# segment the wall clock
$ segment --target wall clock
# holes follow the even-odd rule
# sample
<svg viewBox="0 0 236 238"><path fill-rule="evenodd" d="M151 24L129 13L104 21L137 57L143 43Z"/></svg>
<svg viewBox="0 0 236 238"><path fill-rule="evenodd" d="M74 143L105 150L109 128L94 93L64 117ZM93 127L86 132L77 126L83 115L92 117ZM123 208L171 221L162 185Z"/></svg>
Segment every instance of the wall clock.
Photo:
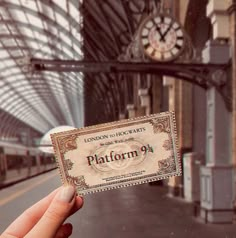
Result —
<svg viewBox="0 0 236 238"><path fill-rule="evenodd" d="M175 59L180 55L183 50L185 46L185 34L183 29L181 25L169 15L157 15L153 16L150 16L145 19L141 26L140 35L140 42L144 52L146 55L154 60L161 62L166 62L171 61Z"/></svg>

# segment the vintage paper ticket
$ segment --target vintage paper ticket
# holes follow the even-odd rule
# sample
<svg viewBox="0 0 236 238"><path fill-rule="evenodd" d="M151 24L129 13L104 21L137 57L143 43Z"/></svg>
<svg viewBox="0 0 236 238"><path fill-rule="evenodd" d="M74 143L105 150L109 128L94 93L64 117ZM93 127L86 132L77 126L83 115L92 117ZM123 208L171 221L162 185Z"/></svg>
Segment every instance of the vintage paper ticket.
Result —
<svg viewBox="0 0 236 238"><path fill-rule="evenodd" d="M181 175L181 169L177 141L175 119L173 111L158 114L114 122L57 133L51 135L52 142L58 165L63 183L73 183L77 188L80 195L117 188L129 186L162 179L172 176L177 176Z"/></svg>

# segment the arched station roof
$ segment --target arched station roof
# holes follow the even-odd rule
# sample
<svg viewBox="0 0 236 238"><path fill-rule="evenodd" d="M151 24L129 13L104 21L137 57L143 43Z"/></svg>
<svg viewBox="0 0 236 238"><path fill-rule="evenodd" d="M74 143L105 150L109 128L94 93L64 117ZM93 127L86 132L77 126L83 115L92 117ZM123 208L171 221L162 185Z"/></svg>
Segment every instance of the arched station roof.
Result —
<svg viewBox="0 0 236 238"><path fill-rule="evenodd" d="M44 133L54 127L61 125L70 125L78 127L83 124L83 75L79 73L45 72L35 74L27 65L30 58L63 59L72 59L81 60L83 57L81 46L82 40L80 32L81 28L80 1L70 1L64 0L60 1L18 0L1 0L0 5L0 104L1 114L11 115L19 119L41 133ZM10 118L9 116L1 117L6 120L0 123L6 123Z"/></svg>
<svg viewBox="0 0 236 238"><path fill-rule="evenodd" d="M31 58L50 59L64 59L83 60L85 51L86 60L103 60L116 59L123 53L124 49L131 41L138 23L141 9L148 6L143 3L132 0L128 1L124 0L115 1L107 0L84 0L1 0L0 5L0 106L3 123L8 123L9 115L13 116L36 130L43 133L54 127L61 125L68 125L78 127L83 125L84 101L84 87L93 88L89 104L97 101L106 91L110 95L106 107L108 111L113 109L113 103L117 104L118 96L114 97L119 89L119 85L109 76L101 74L87 77L87 81L85 86L82 73L64 72L34 72L27 66ZM93 77L99 79L97 85L93 84Z"/></svg>
<svg viewBox="0 0 236 238"><path fill-rule="evenodd" d="M140 24L145 17L160 7L160 0L0 0L0 7L0 116L2 125L9 125L10 121L14 127L22 122L42 134L55 127L62 125L77 127L84 126L84 113L93 114L102 121L118 119L118 113L123 112L127 103L132 102L132 83L133 77L129 75L117 75L110 73L98 73L66 72L34 71L29 65L30 59L35 59L100 61L119 60L130 55L130 47L135 41ZM97 121L90 120L92 124Z"/></svg>

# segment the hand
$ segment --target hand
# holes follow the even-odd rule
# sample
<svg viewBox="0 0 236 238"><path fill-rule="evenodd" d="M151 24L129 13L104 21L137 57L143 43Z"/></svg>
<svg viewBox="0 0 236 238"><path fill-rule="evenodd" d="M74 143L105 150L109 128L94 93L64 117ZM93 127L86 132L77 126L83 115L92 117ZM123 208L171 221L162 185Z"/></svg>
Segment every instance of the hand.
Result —
<svg viewBox="0 0 236 238"><path fill-rule="evenodd" d="M72 226L70 223L64 224L63 223L67 218L81 208L83 204L83 199L75 194L76 192L74 186L66 185L54 191L46 197L28 209L13 222L3 233L0 238L15 238L19 237L30 238L37 238L41 237L46 238L66 238L70 236L72 232Z"/></svg>
<svg viewBox="0 0 236 238"><path fill-rule="evenodd" d="M161 35L161 37L160 41L166 42L165 41L165 37L172 27L172 24L170 24L166 31Z"/></svg>
<svg viewBox="0 0 236 238"><path fill-rule="evenodd" d="M163 35L161 29L159 25L156 25L156 30L159 34L162 40Z"/></svg>

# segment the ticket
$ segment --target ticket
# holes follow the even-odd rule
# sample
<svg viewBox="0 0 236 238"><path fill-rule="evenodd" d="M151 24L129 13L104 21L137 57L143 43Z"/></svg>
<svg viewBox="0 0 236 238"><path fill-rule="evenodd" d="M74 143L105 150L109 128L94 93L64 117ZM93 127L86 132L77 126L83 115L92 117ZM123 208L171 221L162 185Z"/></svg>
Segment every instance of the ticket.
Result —
<svg viewBox="0 0 236 238"><path fill-rule="evenodd" d="M84 195L91 193L123 187L164 179L173 176L181 176L181 169L177 138L175 117L174 112L165 112L158 114L124 120L76 129L68 131L51 134L52 143L61 177L63 183L69 183L75 185L79 194Z"/></svg>

